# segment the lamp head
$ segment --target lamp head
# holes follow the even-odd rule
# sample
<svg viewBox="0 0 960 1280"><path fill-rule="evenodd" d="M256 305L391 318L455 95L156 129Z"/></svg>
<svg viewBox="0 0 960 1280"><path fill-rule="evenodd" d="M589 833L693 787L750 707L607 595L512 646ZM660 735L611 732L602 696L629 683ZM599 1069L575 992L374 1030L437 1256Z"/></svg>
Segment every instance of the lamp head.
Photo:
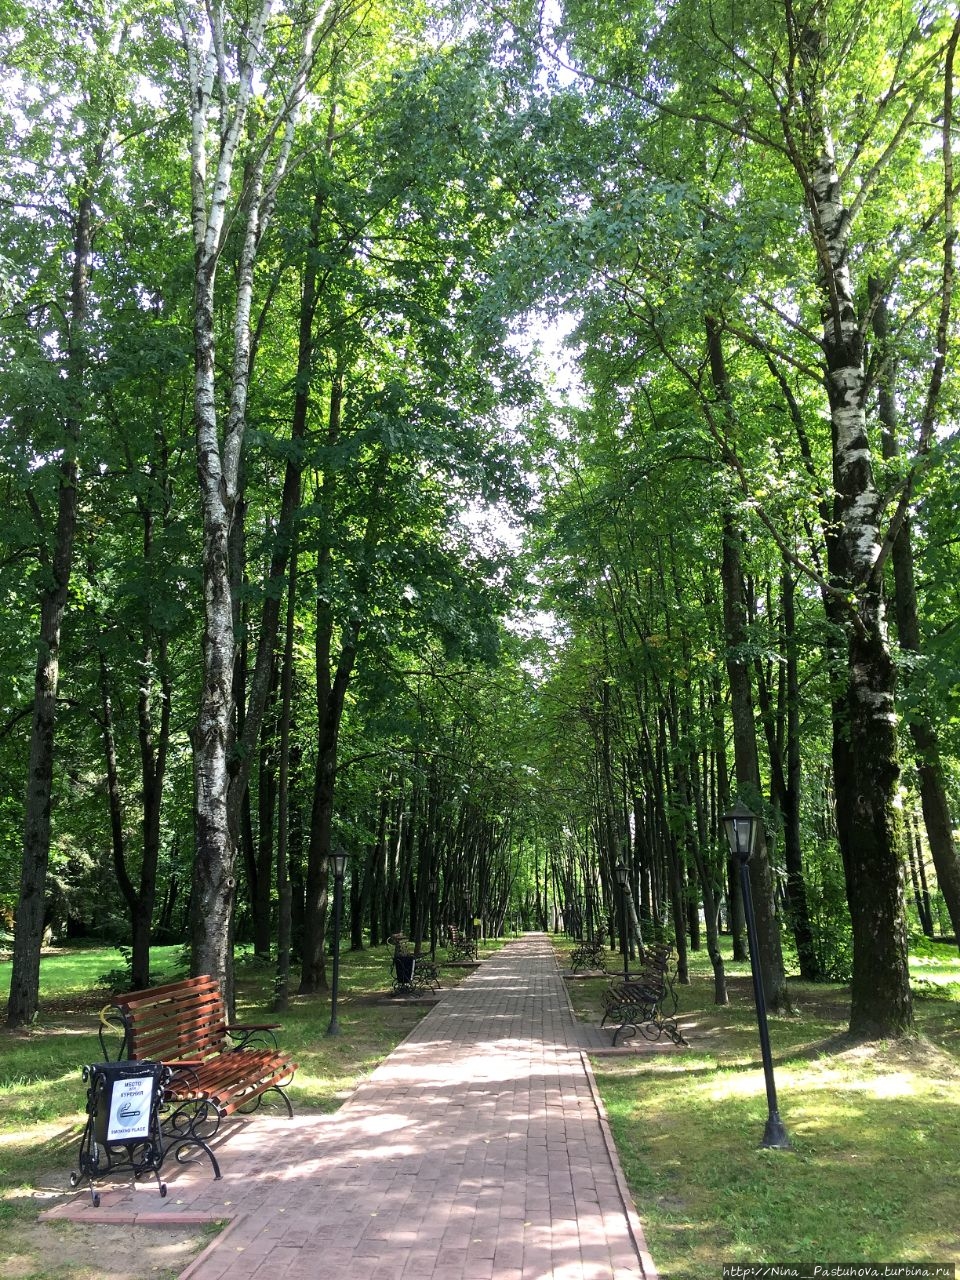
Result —
<svg viewBox="0 0 960 1280"><path fill-rule="evenodd" d="M728 813L724 814L722 819L726 836L731 853L743 863L748 862L753 854L759 829L760 819L739 800Z"/></svg>
<svg viewBox="0 0 960 1280"><path fill-rule="evenodd" d="M615 870L618 882L622 890L626 888L628 881L629 872L627 867L622 861L618 861Z"/></svg>
<svg viewBox="0 0 960 1280"><path fill-rule="evenodd" d="M338 846L331 852L331 860L335 876L338 880L343 878L348 860L348 854L343 850L342 846Z"/></svg>

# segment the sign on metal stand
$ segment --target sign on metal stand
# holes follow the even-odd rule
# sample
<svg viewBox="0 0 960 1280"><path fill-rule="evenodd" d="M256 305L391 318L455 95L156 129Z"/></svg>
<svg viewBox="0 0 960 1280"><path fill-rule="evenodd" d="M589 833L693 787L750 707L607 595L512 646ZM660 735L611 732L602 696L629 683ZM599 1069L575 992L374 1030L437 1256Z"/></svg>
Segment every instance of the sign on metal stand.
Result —
<svg viewBox="0 0 960 1280"><path fill-rule="evenodd" d="M161 1197L165 1197L167 1189L159 1174L164 1155L159 1116L163 1087L170 1075L170 1069L159 1062L121 1061L83 1066L83 1079L87 1086L87 1119L78 1154L79 1169L70 1174L71 1185L76 1187L83 1179L87 1179L94 1207L99 1207L100 1197L93 1187L94 1179L129 1169L137 1179L148 1172L156 1177Z"/></svg>

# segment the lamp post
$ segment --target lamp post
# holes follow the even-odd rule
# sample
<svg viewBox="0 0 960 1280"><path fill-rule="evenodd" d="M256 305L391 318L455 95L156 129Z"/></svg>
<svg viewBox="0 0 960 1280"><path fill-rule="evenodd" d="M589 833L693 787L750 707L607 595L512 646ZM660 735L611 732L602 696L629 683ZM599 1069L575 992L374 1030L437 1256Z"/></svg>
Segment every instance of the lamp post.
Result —
<svg viewBox="0 0 960 1280"><path fill-rule="evenodd" d="M430 951L431 961L436 961L437 930L436 925L436 899L438 883L436 875L431 875L427 885L430 898Z"/></svg>
<svg viewBox="0 0 960 1280"><path fill-rule="evenodd" d="M340 941L342 913L343 882L348 855L338 846L331 855L335 879L334 896L334 936L333 975L331 1001L331 1018L326 1034L328 1036L338 1036L340 1032L337 1014L339 979Z"/></svg>
<svg viewBox="0 0 960 1280"><path fill-rule="evenodd" d="M758 942L749 871L749 861L754 851L760 820L740 801L722 819L731 852L739 862L741 888L747 931L768 1107L768 1116L761 1144L763 1148L790 1149L788 1135L779 1115L768 1029L763 985L759 970Z"/></svg>
<svg viewBox="0 0 960 1280"><path fill-rule="evenodd" d="M629 979L629 955L627 937L627 920L626 899L629 871L623 861L618 861L615 870L620 889L621 942L621 946L623 957L623 973L624 979Z"/></svg>

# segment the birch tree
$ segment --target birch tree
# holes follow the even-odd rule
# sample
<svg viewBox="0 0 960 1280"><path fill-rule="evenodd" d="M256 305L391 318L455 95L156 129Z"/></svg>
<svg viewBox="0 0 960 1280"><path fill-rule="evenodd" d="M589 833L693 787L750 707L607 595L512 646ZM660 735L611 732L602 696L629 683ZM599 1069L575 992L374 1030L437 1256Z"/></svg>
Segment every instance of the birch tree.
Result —
<svg viewBox="0 0 960 1280"><path fill-rule="evenodd" d="M901 858L895 656L887 637L883 578L893 545L910 508L915 475L931 448L953 333L953 20L936 4L881 6L866 0L759 3L674 6L623 38L614 16L591 4L570 4L569 47L581 55L592 93L605 103L615 94L622 110L611 115L618 138L618 184L597 185L585 238L591 248L601 223L620 243L612 276L626 313L647 335L654 320L665 334L658 357L684 371L693 390L701 384L703 363L685 339L681 312L708 303L737 358L750 432L735 438L717 424L712 432L751 518L757 518L792 569L817 582L833 647L833 759L838 831L853 929L852 1032L873 1036L903 1034L911 1025ZM911 293L916 332L911 332L912 396L920 402L910 461L883 468L875 375L867 340L877 297ZM640 259L627 202L681 232ZM869 276L882 280L882 290L870 299ZM605 244L595 257L606 265L614 255ZM795 535L799 516L804 523L805 548Z"/></svg>
<svg viewBox="0 0 960 1280"><path fill-rule="evenodd" d="M189 88L190 176L194 254L193 319L194 357L194 418L203 528L203 687L193 737L196 802L196 851L192 969L219 977L232 1004L230 921L235 885L236 830L228 814L234 728L233 681L237 584L231 578L228 543L240 493L240 466L246 425L251 351L251 312L257 254L291 158L298 116L311 83L319 46L343 15L336 3L284 8L265 0L247 16L215 0L209 5L177 0L176 7ZM230 234L240 240L229 334L217 332L218 269Z"/></svg>

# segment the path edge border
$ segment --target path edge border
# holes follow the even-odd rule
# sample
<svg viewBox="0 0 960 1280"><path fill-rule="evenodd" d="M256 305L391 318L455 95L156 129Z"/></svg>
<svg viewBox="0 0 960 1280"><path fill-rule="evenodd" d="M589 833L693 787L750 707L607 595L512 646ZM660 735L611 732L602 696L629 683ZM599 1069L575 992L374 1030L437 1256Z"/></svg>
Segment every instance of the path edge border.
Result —
<svg viewBox="0 0 960 1280"><path fill-rule="evenodd" d="M639 1257L645 1280L659 1280L659 1273L647 1246L642 1224L620 1162L607 1115L586 1050L580 1048L579 1052L590 1087L599 1122L633 1241Z"/></svg>
<svg viewBox="0 0 960 1280"><path fill-rule="evenodd" d="M647 1245L642 1223L624 1174L616 1148L605 1107L596 1080L587 1050L579 1046L577 1049L590 1089L599 1124L633 1243L639 1259L645 1280L661 1280ZM575 1015L567 986L563 981L555 948L550 944L557 968L570 1017L575 1029L579 1025Z"/></svg>
<svg viewBox="0 0 960 1280"><path fill-rule="evenodd" d="M183 1271L178 1274L177 1280L189 1280L198 1270L203 1262L216 1251L245 1220L249 1215L245 1213L241 1213L230 1219L224 1228L213 1237L201 1251L191 1261ZM223 1219L214 1219L218 1221Z"/></svg>

